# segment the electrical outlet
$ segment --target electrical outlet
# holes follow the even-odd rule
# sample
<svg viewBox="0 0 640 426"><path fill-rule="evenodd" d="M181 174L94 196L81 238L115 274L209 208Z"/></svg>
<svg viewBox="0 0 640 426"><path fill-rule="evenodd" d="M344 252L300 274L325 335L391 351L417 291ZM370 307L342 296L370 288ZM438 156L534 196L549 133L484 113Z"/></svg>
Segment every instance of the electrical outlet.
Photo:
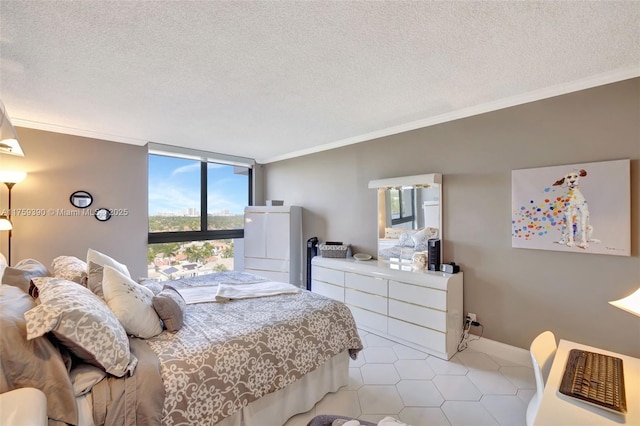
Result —
<svg viewBox="0 0 640 426"><path fill-rule="evenodd" d="M474 313L468 313L467 316L471 322L476 322L477 320L476 314Z"/></svg>

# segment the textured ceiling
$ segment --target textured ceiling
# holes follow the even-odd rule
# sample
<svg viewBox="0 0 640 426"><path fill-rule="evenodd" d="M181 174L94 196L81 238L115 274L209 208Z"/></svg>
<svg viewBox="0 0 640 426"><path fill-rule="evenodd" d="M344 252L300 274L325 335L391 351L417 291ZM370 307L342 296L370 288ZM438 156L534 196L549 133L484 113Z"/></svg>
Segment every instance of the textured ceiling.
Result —
<svg viewBox="0 0 640 426"><path fill-rule="evenodd" d="M0 95L15 125L139 144L149 141L255 158L259 162L269 162L330 148L640 75L640 1L575 2L351 1L12 1L0 0Z"/></svg>

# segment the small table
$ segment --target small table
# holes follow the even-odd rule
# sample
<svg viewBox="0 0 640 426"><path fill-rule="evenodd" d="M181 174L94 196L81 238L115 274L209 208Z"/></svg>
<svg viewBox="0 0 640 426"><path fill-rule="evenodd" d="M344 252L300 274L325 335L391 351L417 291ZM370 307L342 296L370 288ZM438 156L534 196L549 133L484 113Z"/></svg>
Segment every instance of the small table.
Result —
<svg viewBox="0 0 640 426"><path fill-rule="evenodd" d="M615 425L640 425L640 359L565 340L560 340L557 350L544 391L540 406L534 422L534 426L581 426L592 425L596 426ZM588 404L560 393L559 389L570 349L579 349L606 354L622 359L626 396L627 414L619 414Z"/></svg>

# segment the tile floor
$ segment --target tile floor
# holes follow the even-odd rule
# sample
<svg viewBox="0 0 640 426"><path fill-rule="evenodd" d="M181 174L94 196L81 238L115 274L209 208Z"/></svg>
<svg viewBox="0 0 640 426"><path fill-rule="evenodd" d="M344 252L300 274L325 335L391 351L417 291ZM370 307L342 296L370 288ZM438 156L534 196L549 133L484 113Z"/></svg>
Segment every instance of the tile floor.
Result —
<svg viewBox="0 0 640 426"><path fill-rule="evenodd" d="M480 426L485 425L524 426L527 404L535 392L535 380L532 368L513 363L469 348L456 354L450 361L445 361L427 354L366 332L359 331L365 348L355 361L351 360L349 385L334 393L326 395L312 410L289 419L285 426L306 426L310 419L319 414L339 414L374 422L388 415L414 426Z"/></svg>

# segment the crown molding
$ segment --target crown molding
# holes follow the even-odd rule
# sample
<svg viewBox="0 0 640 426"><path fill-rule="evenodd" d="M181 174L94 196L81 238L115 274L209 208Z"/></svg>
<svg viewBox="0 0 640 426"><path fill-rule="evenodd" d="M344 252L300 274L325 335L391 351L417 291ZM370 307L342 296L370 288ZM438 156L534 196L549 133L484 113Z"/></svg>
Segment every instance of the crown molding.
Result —
<svg viewBox="0 0 640 426"><path fill-rule="evenodd" d="M453 111L432 117L378 130L361 135L277 156L256 160L263 164L294 158L384 137L477 115L528 103L617 82L633 78L640 77L640 67L630 67L616 70L563 84L556 85L522 94Z"/></svg>

